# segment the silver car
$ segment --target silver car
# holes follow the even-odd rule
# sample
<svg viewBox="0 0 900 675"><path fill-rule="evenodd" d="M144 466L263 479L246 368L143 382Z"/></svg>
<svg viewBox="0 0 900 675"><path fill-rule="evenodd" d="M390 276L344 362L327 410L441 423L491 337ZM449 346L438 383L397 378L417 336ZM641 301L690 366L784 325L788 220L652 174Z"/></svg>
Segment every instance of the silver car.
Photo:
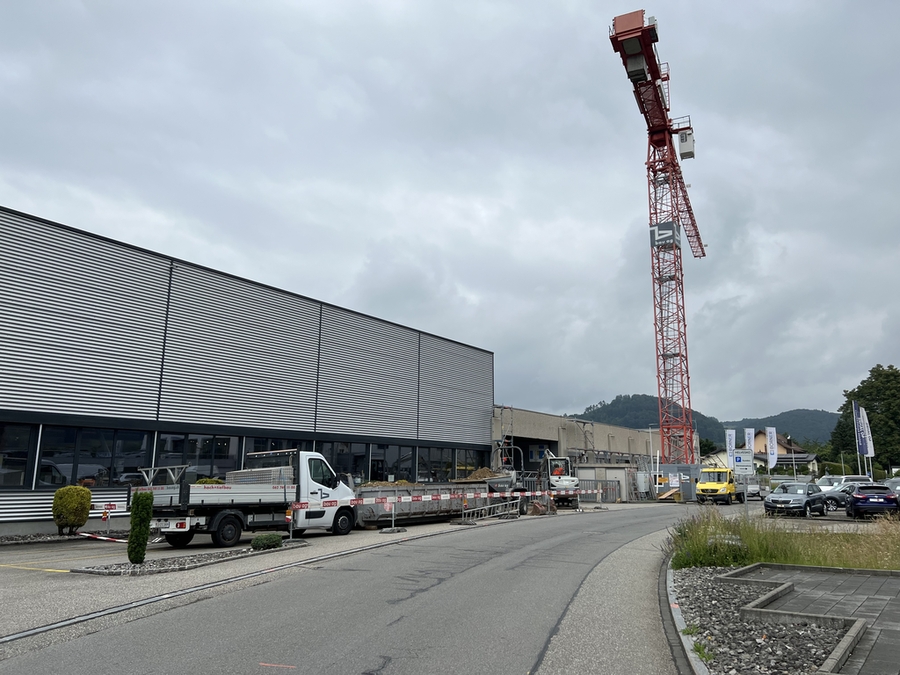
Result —
<svg viewBox="0 0 900 675"><path fill-rule="evenodd" d="M764 500L764 511L766 516L794 514L809 517L814 513L824 516L826 512L825 494L820 487L812 483L785 482L777 486Z"/></svg>

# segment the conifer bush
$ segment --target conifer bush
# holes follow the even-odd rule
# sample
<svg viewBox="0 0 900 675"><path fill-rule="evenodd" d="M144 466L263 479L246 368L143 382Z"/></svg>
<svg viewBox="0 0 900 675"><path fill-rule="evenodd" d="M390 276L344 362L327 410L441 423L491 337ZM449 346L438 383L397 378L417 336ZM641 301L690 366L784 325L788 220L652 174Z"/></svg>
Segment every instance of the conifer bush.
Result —
<svg viewBox="0 0 900 675"><path fill-rule="evenodd" d="M146 550L150 532L150 525L154 496L152 492L138 492L133 496L131 507L131 521L127 547L129 561L133 564L141 564L145 561Z"/></svg>
<svg viewBox="0 0 900 675"><path fill-rule="evenodd" d="M278 533L269 533L256 536L251 541L251 548L254 550L263 550L283 547L282 546L282 536Z"/></svg>
<svg viewBox="0 0 900 675"><path fill-rule="evenodd" d="M54 495L52 511L54 521L58 528L58 534L62 537L64 528L68 528L67 535L74 535L77 529L87 522L90 510L92 495L90 490L86 487L69 485L59 488Z"/></svg>

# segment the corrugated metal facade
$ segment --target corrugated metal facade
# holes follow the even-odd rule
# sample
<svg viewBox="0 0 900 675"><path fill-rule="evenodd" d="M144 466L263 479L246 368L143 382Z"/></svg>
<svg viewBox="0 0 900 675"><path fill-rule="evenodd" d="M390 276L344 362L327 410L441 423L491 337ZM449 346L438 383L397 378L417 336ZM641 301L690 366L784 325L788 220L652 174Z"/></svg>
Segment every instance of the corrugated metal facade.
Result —
<svg viewBox="0 0 900 675"><path fill-rule="evenodd" d="M452 433L461 442L482 443L484 426L490 427L493 403L493 354L476 350L423 333L421 339L419 414L419 436L425 438L440 438Z"/></svg>
<svg viewBox="0 0 900 675"><path fill-rule="evenodd" d="M321 434L392 438L423 442L490 445L493 396L493 357L491 353L30 217L0 209L0 409L225 426L263 428Z"/></svg>
<svg viewBox="0 0 900 675"><path fill-rule="evenodd" d="M128 418L154 419L156 413L169 272L167 260L104 240L0 211L0 408L40 412L60 412Z"/></svg>

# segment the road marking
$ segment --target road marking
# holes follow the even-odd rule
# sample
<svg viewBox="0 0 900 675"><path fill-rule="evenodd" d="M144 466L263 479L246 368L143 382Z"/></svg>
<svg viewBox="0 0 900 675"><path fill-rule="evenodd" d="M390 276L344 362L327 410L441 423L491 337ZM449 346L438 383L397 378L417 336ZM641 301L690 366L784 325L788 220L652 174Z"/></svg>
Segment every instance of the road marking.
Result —
<svg viewBox="0 0 900 675"><path fill-rule="evenodd" d="M65 570L45 568L22 566L18 565L4 564L0 564L0 567L5 568L20 569L24 570L39 571L47 572L64 573L70 573L70 570Z"/></svg>

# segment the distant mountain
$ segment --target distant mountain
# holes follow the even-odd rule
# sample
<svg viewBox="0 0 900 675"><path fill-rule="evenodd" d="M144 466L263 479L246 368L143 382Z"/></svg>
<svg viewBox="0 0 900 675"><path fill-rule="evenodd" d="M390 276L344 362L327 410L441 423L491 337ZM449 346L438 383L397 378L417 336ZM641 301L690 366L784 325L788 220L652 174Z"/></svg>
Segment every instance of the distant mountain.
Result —
<svg viewBox="0 0 900 675"><path fill-rule="evenodd" d="M750 427L760 430L767 426L774 426L779 434L788 435L801 446L807 440L823 443L829 442L840 415L820 410L797 409L764 418L743 420L724 423L713 417L708 417L694 410L692 415L698 435L724 447L725 428L741 429ZM635 429L645 429L659 426L658 397L646 395L620 395L608 403L603 401L587 407L583 413L570 415L582 419ZM742 443L742 434L738 433L738 443Z"/></svg>
<svg viewBox="0 0 900 675"><path fill-rule="evenodd" d="M839 413L820 410L796 409L765 418L756 419L750 418L732 422L724 422L723 427L736 429L753 428L760 430L768 426L775 427L778 433L784 435L790 435L792 440L802 446L805 441L814 441L820 443L828 443L831 439L831 435L840 417Z"/></svg>
<svg viewBox="0 0 900 675"><path fill-rule="evenodd" d="M620 395L608 403L602 401L585 409L583 413L570 416L602 423L636 429L658 428L659 422L658 397L646 395ZM700 438L707 438L715 442L724 443L724 426L717 419L705 416L694 409L692 416Z"/></svg>

